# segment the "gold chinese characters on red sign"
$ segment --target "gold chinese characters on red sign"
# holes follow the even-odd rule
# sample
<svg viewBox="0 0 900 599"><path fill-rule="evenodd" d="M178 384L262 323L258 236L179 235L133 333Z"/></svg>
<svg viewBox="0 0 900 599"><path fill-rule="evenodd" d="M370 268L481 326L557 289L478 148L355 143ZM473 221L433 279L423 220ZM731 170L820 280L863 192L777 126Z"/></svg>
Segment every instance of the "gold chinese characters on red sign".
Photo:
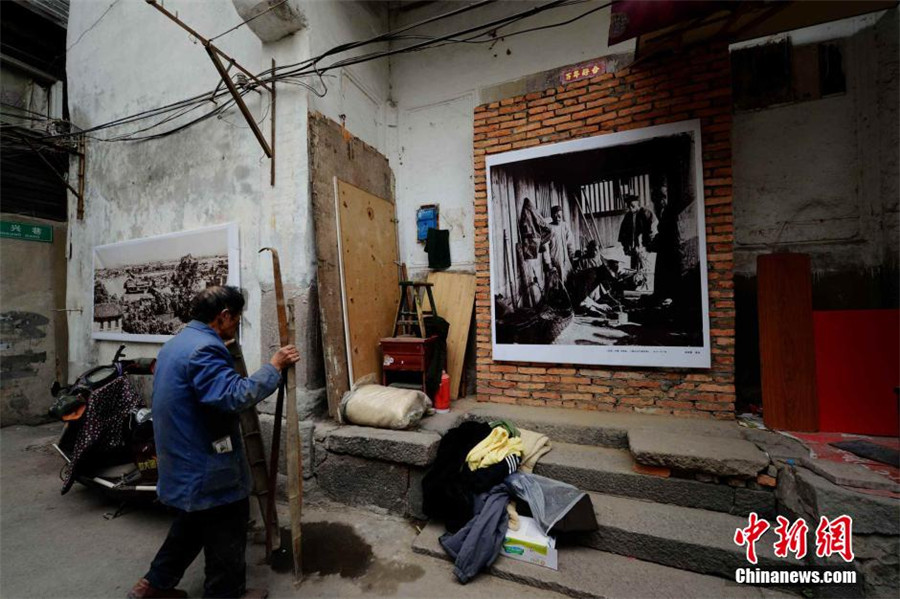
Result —
<svg viewBox="0 0 900 599"><path fill-rule="evenodd" d="M564 84L574 82L583 79L594 77L607 72L607 66L605 61L597 61L589 63L567 68L560 73L560 82Z"/></svg>

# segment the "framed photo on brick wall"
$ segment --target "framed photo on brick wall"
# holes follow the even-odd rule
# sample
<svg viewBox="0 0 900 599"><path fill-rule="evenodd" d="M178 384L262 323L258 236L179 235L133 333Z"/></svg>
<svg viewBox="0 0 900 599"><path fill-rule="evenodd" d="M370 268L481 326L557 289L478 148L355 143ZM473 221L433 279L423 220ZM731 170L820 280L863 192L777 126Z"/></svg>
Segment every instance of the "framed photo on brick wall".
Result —
<svg viewBox="0 0 900 599"><path fill-rule="evenodd" d="M491 155L486 158L487 175L493 360L498 361L535 362L570 364L710 368L708 292L700 124L697 120L643 128Z"/></svg>

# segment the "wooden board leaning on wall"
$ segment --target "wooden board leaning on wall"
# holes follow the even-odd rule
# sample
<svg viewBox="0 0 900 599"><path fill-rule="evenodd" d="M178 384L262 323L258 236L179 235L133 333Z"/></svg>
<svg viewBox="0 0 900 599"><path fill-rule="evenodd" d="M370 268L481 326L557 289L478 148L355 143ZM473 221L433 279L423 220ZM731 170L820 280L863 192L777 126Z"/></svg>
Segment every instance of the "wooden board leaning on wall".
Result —
<svg viewBox="0 0 900 599"><path fill-rule="evenodd" d="M434 285L433 292L438 314L449 322L450 326L447 344L447 371L450 378L450 398L456 400L459 396L461 379L464 367L464 363L475 298L475 275L466 273L442 272L430 272L426 280Z"/></svg>
<svg viewBox="0 0 900 599"><path fill-rule="evenodd" d="M351 386L362 377L374 373L379 381L381 374L380 338L391 337L399 294L397 237L394 207L392 203L335 178L335 198L337 205L339 236L339 253L348 365Z"/></svg>

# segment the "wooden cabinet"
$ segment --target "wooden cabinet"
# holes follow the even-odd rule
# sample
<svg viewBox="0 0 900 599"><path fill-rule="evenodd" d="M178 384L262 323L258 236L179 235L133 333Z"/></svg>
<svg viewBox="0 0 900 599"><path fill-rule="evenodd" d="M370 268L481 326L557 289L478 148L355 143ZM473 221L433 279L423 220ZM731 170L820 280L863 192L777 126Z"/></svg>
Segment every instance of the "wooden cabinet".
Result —
<svg viewBox="0 0 900 599"><path fill-rule="evenodd" d="M424 339L417 337L406 336L402 337L381 338L380 343L382 354L382 385L389 385L397 372L417 373L421 374L422 389L425 393L425 374L432 360L439 336L432 336Z"/></svg>

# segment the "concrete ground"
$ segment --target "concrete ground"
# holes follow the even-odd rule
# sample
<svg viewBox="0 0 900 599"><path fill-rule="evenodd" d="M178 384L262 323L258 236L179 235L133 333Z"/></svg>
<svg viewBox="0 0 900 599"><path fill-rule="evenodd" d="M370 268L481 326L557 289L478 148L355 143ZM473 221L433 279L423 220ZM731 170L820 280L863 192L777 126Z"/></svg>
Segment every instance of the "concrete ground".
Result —
<svg viewBox="0 0 900 599"><path fill-rule="evenodd" d="M36 427L14 426L0 430L0 595L3 599L124 597L136 580L143 575L167 532L173 515L162 508L134 509L112 520L104 517L119 506L96 492L76 484L66 496L59 496L61 459L49 445L57 438L58 424ZM561 598L558 594L512 583L485 574L464 586L455 582L449 562L413 553L411 547L417 532L413 524L403 519L317 500L304 506L305 569L311 570L300 587L294 589L290 575L275 573L261 563L265 548L257 543L248 546L248 585L269 587L272 597L352 597L359 596L422 597ZM197 558L180 585L194 597L202 597L202 558Z"/></svg>

